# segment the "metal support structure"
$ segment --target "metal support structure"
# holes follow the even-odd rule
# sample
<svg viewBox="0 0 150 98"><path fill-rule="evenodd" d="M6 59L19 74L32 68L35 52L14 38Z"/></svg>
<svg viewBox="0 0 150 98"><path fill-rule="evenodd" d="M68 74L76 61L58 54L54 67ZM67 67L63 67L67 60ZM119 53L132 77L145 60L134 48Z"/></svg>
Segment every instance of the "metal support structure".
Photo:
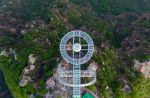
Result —
<svg viewBox="0 0 150 98"><path fill-rule="evenodd" d="M80 85L80 80L81 82L80 75L80 65L73 65L73 84L76 85ZM73 98L80 98L81 88L79 87L73 87Z"/></svg>
<svg viewBox="0 0 150 98"><path fill-rule="evenodd" d="M81 98L81 87L88 86L94 84L96 81L96 73L90 70L81 70L80 66L88 61L92 56L94 49L94 44L90 36L86 33L78 30L74 30L66 34L62 39L60 43L60 52L62 56L68 63L72 64L73 68L72 70L63 70L59 65L57 70L58 78L59 83L64 84L62 85L73 87L73 93L72 97L75 98ZM67 52L66 47L69 40L71 40L72 38L72 49L68 50L71 51L72 51L72 55L69 55ZM82 84L81 83L81 77L88 77L93 79L88 83ZM78 42L75 42L75 37L78 37ZM67 77L68 78L71 80L68 82L69 81L65 81ZM86 53L85 55L81 55L84 53L83 51L86 51ZM84 44L82 43L83 39L86 44ZM84 49L82 48L86 46L87 48ZM72 83L69 83L71 82L72 80Z"/></svg>
<svg viewBox="0 0 150 98"><path fill-rule="evenodd" d="M69 78L73 77L73 71L70 71L60 70L56 73L58 73L59 77L63 78L67 77L71 77ZM81 70L80 73L80 77L90 77L88 78L95 76L96 74L96 73L90 70Z"/></svg>

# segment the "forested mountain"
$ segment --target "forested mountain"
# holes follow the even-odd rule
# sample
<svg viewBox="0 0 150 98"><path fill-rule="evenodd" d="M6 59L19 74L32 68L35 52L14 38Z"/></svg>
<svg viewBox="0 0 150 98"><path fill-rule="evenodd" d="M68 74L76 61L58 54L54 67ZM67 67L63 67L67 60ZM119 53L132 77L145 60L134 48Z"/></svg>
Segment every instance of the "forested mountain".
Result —
<svg viewBox="0 0 150 98"><path fill-rule="evenodd" d="M150 98L150 79L145 79L143 75L134 69L134 65L133 60L136 59L142 62L150 59L150 0L0 0L0 52L2 55L1 51L5 50L5 56L0 56L0 72L2 71L4 75L5 79L5 85L0 86L0 98L5 98L4 94L2 93L10 93L6 98L12 98L11 95L15 98L28 98L30 94L34 93L40 95L44 95L47 91L45 88L45 83L46 79L50 77L53 73L53 68L57 68L57 63L56 58L60 57L59 49L59 45L60 41L64 34L72 30L78 29L87 32L91 36L94 41L95 47L95 52L92 59L99 63L98 64L99 69L97 72L97 81L95 85L89 88L96 88L99 90L99 94L98 94L100 98L110 98L111 95L114 98ZM39 59L36 69L32 74L32 78L37 82L30 83L25 87L19 87L19 83L21 75L23 70L28 64L28 56L32 53L36 54ZM127 83L131 88L131 93L124 93L122 89L124 87L124 83L121 79L125 79ZM13 50L17 53L17 60L13 53L9 53ZM7 90L3 90L4 86L6 86ZM109 91L105 88L110 87ZM1 82L1 76L0 79Z"/></svg>

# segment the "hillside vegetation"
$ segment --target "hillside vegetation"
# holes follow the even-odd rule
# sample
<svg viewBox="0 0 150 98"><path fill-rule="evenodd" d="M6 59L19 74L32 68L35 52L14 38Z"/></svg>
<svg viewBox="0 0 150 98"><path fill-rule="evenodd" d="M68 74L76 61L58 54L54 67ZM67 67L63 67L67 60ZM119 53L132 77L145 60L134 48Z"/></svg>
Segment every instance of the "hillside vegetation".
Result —
<svg viewBox="0 0 150 98"><path fill-rule="evenodd" d="M14 98L28 98L31 93L40 95L44 95L47 91L45 88L45 82L53 73L53 68L57 68L57 63L56 58L60 57L59 49L59 45L60 41L64 34L65 34L71 30L78 29L87 32L91 36L94 41L95 46L97 50L92 57L97 63L98 61L99 69L97 72L97 80L96 85L99 92L99 98L110 98L111 95L114 98L150 98L150 80L145 78L138 72L134 70L133 63L133 59L137 59L142 62L146 60L150 59L150 0L0 0L0 50L1 52L4 48L8 50L11 48L16 51L17 55L17 59L16 61L12 55L7 56L9 57L0 56L0 71L2 71L4 75L7 89L11 92ZM26 87L19 87L19 83L22 72L24 68L28 63L28 56L32 53L38 56L39 60L37 63L37 67L32 77L37 82L33 83L29 83ZM131 88L131 93L127 94L122 91L124 83L119 80L123 78L127 79L128 84ZM0 89L0 98L4 98L1 94L4 92ZM110 91L106 90L107 85L108 87L109 85Z"/></svg>

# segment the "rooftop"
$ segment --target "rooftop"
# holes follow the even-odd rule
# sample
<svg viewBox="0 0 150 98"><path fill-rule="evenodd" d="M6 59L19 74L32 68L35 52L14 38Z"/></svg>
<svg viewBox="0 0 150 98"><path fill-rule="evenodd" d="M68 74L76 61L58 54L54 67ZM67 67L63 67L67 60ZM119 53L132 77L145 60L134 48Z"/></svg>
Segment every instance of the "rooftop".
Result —
<svg viewBox="0 0 150 98"><path fill-rule="evenodd" d="M55 82L53 78L49 78L46 82L47 88L49 88L50 86L50 88L55 85Z"/></svg>
<svg viewBox="0 0 150 98"><path fill-rule="evenodd" d="M139 61L135 60L134 59L135 64L134 65L135 68L145 76L145 78L150 78L150 60L144 61L146 62L140 63Z"/></svg>
<svg viewBox="0 0 150 98"><path fill-rule="evenodd" d="M88 92L86 93L81 97L84 98L95 98Z"/></svg>
<svg viewBox="0 0 150 98"><path fill-rule="evenodd" d="M130 87L128 86L130 85L125 85L123 89L124 92L126 93L130 93L131 91Z"/></svg>

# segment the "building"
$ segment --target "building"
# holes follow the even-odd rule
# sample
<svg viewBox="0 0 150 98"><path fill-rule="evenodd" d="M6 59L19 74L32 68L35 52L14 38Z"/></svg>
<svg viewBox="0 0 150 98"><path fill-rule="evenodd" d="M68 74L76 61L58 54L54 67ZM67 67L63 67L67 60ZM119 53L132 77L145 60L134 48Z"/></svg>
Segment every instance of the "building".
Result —
<svg viewBox="0 0 150 98"><path fill-rule="evenodd" d="M63 59L60 63L62 68L66 70L70 68L70 64L64 60Z"/></svg>
<svg viewBox="0 0 150 98"><path fill-rule="evenodd" d="M145 63L144 65L140 67L139 71L144 74L145 78L150 78L150 60L149 63Z"/></svg>
<svg viewBox="0 0 150 98"><path fill-rule="evenodd" d="M36 59L34 54L30 54L28 58L28 62L29 62L28 66L25 67L22 74L22 78L20 82L19 81L19 86L23 87L27 85L29 81L32 82L33 82L30 76L31 76L33 71L34 71L35 67L36 66L32 64L35 63Z"/></svg>
<svg viewBox="0 0 150 98"><path fill-rule="evenodd" d="M32 72L35 68L35 65L30 65L30 69Z"/></svg>
<svg viewBox="0 0 150 98"><path fill-rule="evenodd" d="M26 86L28 83L28 79L29 78L25 77L20 81L19 82L19 86L22 87Z"/></svg>
<svg viewBox="0 0 150 98"><path fill-rule="evenodd" d="M94 71L95 72L96 72L98 65L95 61L91 63L90 64L88 68L90 71L90 69Z"/></svg>
<svg viewBox="0 0 150 98"><path fill-rule="evenodd" d="M34 94L30 94L29 98L35 98Z"/></svg>
<svg viewBox="0 0 150 98"><path fill-rule="evenodd" d="M36 61L36 58L34 54L30 54L28 58L29 63L32 65L34 65Z"/></svg>
<svg viewBox="0 0 150 98"><path fill-rule="evenodd" d="M69 51L73 50L72 49L72 45L73 46L71 42L68 42L66 46L66 50Z"/></svg>
<svg viewBox="0 0 150 98"><path fill-rule="evenodd" d="M135 69L142 73L143 74L145 78L150 78L150 60L144 61L146 62L140 63L139 61L135 60L134 61L134 65Z"/></svg>
<svg viewBox="0 0 150 98"><path fill-rule="evenodd" d="M0 54L0 56L3 56L8 57L9 54L7 50L5 49L3 49Z"/></svg>
<svg viewBox="0 0 150 98"><path fill-rule="evenodd" d="M49 93L48 93L43 97L46 98L53 98L54 95Z"/></svg>
<svg viewBox="0 0 150 98"><path fill-rule="evenodd" d="M84 98L95 98L88 92L86 93L81 97Z"/></svg>
<svg viewBox="0 0 150 98"><path fill-rule="evenodd" d="M130 86L126 84L123 89L123 92L128 93L132 92L131 91L130 87L128 87Z"/></svg>
<svg viewBox="0 0 150 98"><path fill-rule="evenodd" d="M53 78L49 78L46 82L46 88L48 89L53 87L54 85L55 87L55 82Z"/></svg>

